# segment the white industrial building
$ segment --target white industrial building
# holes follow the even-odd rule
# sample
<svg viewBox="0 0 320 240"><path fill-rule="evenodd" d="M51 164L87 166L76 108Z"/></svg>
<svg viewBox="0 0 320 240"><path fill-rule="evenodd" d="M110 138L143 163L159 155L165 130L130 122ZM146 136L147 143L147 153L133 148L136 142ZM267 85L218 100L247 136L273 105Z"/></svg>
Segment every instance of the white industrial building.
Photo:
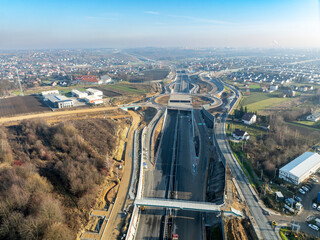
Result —
<svg viewBox="0 0 320 240"><path fill-rule="evenodd" d="M48 95L45 97L45 101L47 102L50 107L57 108L62 108L73 107L74 105L74 104L73 100L66 97L62 95Z"/></svg>
<svg viewBox="0 0 320 240"><path fill-rule="evenodd" d="M99 90L91 88L87 88L89 89L86 89L86 91L89 95L100 96L98 97L103 97L103 92Z"/></svg>
<svg viewBox="0 0 320 240"><path fill-rule="evenodd" d="M88 96L88 93L87 92L83 92L76 89L73 89L72 91L72 95L79 98L84 98Z"/></svg>
<svg viewBox="0 0 320 240"><path fill-rule="evenodd" d="M318 153L310 152L306 152L301 155L281 168L279 171L279 178L280 178L293 183L297 185L304 181L306 179L320 168L320 156Z"/></svg>
<svg viewBox="0 0 320 240"><path fill-rule="evenodd" d="M110 84L115 82L111 79L111 77L107 75L104 75L100 77L100 81L101 80L103 84Z"/></svg>
<svg viewBox="0 0 320 240"><path fill-rule="evenodd" d="M59 91L57 90L50 90L48 91L44 91L42 92L42 96L45 97L49 95L59 95Z"/></svg>
<svg viewBox="0 0 320 240"><path fill-rule="evenodd" d="M84 100L88 103L94 105L102 104L103 102L102 98L98 96L92 95L90 95L84 98Z"/></svg>

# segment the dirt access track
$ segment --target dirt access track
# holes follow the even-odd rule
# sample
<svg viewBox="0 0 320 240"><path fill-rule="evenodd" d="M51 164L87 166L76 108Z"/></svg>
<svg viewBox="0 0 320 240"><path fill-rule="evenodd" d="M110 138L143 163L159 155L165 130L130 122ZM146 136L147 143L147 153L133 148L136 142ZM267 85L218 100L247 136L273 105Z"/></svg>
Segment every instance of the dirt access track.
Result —
<svg viewBox="0 0 320 240"><path fill-rule="evenodd" d="M129 187L131 177L132 165L133 138L134 132L138 127L141 120L140 115L134 112L130 111L128 112L132 117L132 123L130 129L128 133L126 148L125 153L125 157L124 172L121 180L120 185L113 208L108 220L104 220L107 222L105 227L102 231L101 240L108 240L117 239L120 232L122 218L121 220L121 213L123 213L122 209L125 203L126 198Z"/></svg>
<svg viewBox="0 0 320 240"><path fill-rule="evenodd" d="M78 114L93 113L114 110L118 109L118 107L101 107L97 108L91 108L79 109L62 111L50 112L39 113L26 115L18 116L6 117L0 118L0 125L6 125L4 126L14 125L21 121L22 120L30 119L43 118L49 118L61 116L70 116Z"/></svg>

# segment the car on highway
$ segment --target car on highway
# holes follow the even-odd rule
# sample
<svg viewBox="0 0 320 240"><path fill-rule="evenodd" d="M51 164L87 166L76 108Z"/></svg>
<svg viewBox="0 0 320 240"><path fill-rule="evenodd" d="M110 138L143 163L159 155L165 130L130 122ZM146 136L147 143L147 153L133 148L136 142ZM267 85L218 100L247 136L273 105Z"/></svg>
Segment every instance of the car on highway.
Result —
<svg viewBox="0 0 320 240"><path fill-rule="evenodd" d="M148 167L146 162L143 162L143 165L144 169L147 169Z"/></svg>
<svg viewBox="0 0 320 240"><path fill-rule="evenodd" d="M317 209L317 207L318 207L316 203L313 203L312 206L312 208Z"/></svg>
<svg viewBox="0 0 320 240"><path fill-rule="evenodd" d="M306 194L306 192L302 189L300 188L298 191L302 194Z"/></svg>
<svg viewBox="0 0 320 240"><path fill-rule="evenodd" d="M308 224L309 227L314 230L319 231L319 227L313 224Z"/></svg>
<svg viewBox="0 0 320 240"><path fill-rule="evenodd" d="M173 234L172 236L172 240L178 240L179 238L178 234Z"/></svg>

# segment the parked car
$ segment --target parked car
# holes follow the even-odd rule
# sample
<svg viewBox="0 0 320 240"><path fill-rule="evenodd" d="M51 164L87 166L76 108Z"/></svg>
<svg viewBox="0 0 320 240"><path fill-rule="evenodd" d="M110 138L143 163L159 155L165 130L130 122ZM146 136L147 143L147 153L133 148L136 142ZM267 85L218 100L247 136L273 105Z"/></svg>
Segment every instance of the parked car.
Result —
<svg viewBox="0 0 320 240"><path fill-rule="evenodd" d="M320 211L320 204L317 208L318 211Z"/></svg>
<svg viewBox="0 0 320 240"><path fill-rule="evenodd" d="M300 187L306 192L308 192L310 190L305 186Z"/></svg>
<svg viewBox="0 0 320 240"><path fill-rule="evenodd" d="M313 186L313 183L307 183L305 186L311 190Z"/></svg>
<svg viewBox="0 0 320 240"><path fill-rule="evenodd" d="M299 191L301 194L305 194L306 192L302 189L300 187Z"/></svg>
<svg viewBox="0 0 320 240"><path fill-rule="evenodd" d="M313 177L312 176L312 180L317 183L320 181L317 179L318 178Z"/></svg>
<svg viewBox="0 0 320 240"><path fill-rule="evenodd" d="M319 231L319 227L315 225L311 224L308 224L308 226L314 230Z"/></svg>
<svg viewBox="0 0 320 240"><path fill-rule="evenodd" d="M317 207L318 207L316 203L313 203L312 206L312 208L317 209Z"/></svg>
<svg viewBox="0 0 320 240"><path fill-rule="evenodd" d="M295 200L299 202L302 202L302 199L300 197L296 196L295 195Z"/></svg>

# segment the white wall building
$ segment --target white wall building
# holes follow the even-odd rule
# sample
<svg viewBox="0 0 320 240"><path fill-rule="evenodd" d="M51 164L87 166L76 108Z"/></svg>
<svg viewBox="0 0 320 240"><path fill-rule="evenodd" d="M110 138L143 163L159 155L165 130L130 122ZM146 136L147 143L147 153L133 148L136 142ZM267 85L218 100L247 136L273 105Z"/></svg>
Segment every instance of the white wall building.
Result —
<svg viewBox="0 0 320 240"><path fill-rule="evenodd" d="M86 89L86 91L89 95L93 95L101 97L103 97L103 92L99 90L91 88L87 88L89 89Z"/></svg>
<svg viewBox="0 0 320 240"><path fill-rule="evenodd" d="M84 100L88 103L94 105L102 104L103 103L103 99L101 97L93 95L90 95L84 98Z"/></svg>
<svg viewBox="0 0 320 240"><path fill-rule="evenodd" d="M62 95L48 95L45 97L45 101L49 104L48 105L54 108L62 108L73 107L74 105L74 104L73 100Z"/></svg>
<svg viewBox="0 0 320 240"><path fill-rule="evenodd" d="M242 120L244 124L249 125L256 123L256 120L257 116L255 114L251 113L245 113L242 118Z"/></svg>
<svg viewBox="0 0 320 240"><path fill-rule="evenodd" d="M279 171L279 178L280 178L293 183L297 185L304 181L306 179L320 168L320 156L318 153L310 152L306 152L301 155L281 168Z"/></svg>
<svg viewBox="0 0 320 240"><path fill-rule="evenodd" d="M41 93L43 97L50 95L58 95L59 93L59 91L57 90L50 90L48 91L44 91Z"/></svg>
<svg viewBox="0 0 320 240"><path fill-rule="evenodd" d="M102 82L102 84L110 84L115 82L111 79L111 77L107 75L104 75L100 77L100 79Z"/></svg>
<svg viewBox="0 0 320 240"><path fill-rule="evenodd" d="M275 91L278 90L278 85L271 85L270 88L271 91Z"/></svg>
<svg viewBox="0 0 320 240"><path fill-rule="evenodd" d="M316 122L320 120L320 111L319 111L312 113L312 114L307 116L306 119L306 120L311 121L312 121Z"/></svg>
<svg viewBox="0 0 320 240"><path fill-rule="evenodd" d="M79 98L84 98L88 96L88 93L87 92L83 92L76 89L73 89L72 91L72 95Z"/></svg>

